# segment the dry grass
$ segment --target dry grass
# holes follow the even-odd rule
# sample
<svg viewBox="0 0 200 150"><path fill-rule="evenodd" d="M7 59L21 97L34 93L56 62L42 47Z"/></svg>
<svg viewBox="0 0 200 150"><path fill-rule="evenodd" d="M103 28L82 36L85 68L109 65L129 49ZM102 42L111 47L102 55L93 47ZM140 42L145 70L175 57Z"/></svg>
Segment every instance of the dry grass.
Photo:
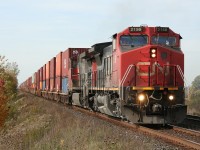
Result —
<svg viewBox="0 0 200 150"><path fill-rule="evenodd" d="M9 106L13 107L12 108L10 119L8 120L5 128L0 134L1 135L0 142L0 149L20 149L43 150L51 150L49 149L58 150L73 150L77 149L86 150L100 150L98 149L107 150L136 149L140 150L147 149L152 149L153 141L142 141L138 135L138 137L126 129L121 128L108 123L90 116L86 116L80 112L76 112L72 109L67 108L40 98L35 97L30 95L25 95L24 97L19 99ZM12 142L4 142L8 140Z"/></svg>

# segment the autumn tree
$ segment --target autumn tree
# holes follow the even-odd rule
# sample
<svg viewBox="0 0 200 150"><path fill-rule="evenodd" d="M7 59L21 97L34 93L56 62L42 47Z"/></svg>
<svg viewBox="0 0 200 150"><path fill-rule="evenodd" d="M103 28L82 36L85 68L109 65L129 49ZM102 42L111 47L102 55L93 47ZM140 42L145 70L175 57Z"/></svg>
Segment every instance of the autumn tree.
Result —
<svg viewBox="0 0 200 150"><path fill-rule="evenodd" d="M18 65L14 62L15 63L9 63L5 56L0 56L0 126L2 125L6 118L8 113L7 105L7 101L15 96L17 92L17 88L18 84L17 76L19 73Z"/></svg>

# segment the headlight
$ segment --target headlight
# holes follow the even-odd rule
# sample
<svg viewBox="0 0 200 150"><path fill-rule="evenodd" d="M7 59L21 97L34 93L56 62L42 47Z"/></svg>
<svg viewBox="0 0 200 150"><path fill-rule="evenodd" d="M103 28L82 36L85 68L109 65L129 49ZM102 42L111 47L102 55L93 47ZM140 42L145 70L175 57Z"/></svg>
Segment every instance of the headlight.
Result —
<svg viewBox="0 0 200 150"><path fill-rule="evenodd" d="M157 53L156 55L157 52L157 49L153 48L151 49L150 50L150 57L152 58L156 58Z"/></svg>
<svg viewBox="0 0 200 150"><path fill-rule="evenodd" d="M169 97L168 97L170 101L174 100L174 96L173 95L169 95Z"/></svg>
<svg viewBox="0 0 200 150"><path fill-rule="evenodd" d="M155 49L151 49L151 53L156 53L156 50Z"/></svg>
<svg viewBox="0 0 200 150"><path fill-rule="evenodd" d="M154 58L156 57L156 54L151 54L151 57Z"/></svg>
<svg viewBox="0 0 200 150"><path fill-rule="evenodd" d="M145 97L145 95L144 94L140 94L138 95L138 99L140 102L144 101Z"/></svg>

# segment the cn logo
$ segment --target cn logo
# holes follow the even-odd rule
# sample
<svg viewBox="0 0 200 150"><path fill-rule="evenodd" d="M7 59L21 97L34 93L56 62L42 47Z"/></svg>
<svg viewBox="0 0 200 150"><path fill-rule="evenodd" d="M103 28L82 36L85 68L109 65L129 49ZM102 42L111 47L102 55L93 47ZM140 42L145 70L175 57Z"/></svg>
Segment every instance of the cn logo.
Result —
<svg viewBox="0 0 200 150"><path fill-rule="evenodd" d="M137 65L136 70L138 75L141 76L149 76L148 70L146 71L141 71L142 66L145 67L143 66L148 66L153 65L149 68L151 68L150 76L156 75L155 74L156 70L156 66L157 67L159 71L163 74L164 72L164 67L159 65L157 62L156 62L152 64L149 62L138 62ZM168 67L169 63L168 61L166 64L165 72L165 76L167 76L169 73L169 65Z"/></svg>
<svg viewBox="0 0 200 150"><path fill-rule="evenodd" d="M73 50L73 55L77 55L79 53L78 50Z"/></svg>

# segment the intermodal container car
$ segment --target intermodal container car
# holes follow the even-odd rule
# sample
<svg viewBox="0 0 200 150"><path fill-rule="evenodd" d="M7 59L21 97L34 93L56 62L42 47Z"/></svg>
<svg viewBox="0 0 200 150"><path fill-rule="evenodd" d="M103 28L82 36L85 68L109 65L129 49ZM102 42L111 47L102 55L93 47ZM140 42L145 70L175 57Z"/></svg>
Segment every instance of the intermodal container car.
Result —
<svg viewBox="0 0 200 150"><path fill-rule="evenodd" d="M73 85L70 85L71 83L72 82L68 83L68 80L75 79L77 80L79 76L78 75L78 59L79 55L89 49L87 48L70 48L66 50L65 50L62 55L62 87L61 91L65 93L67 92L68 87L70 87Z"/></svg>
<svg viewBox="0 0 200 150"><path fill-rule="evenodd" d="M43 73L42 86L42 90L45 90L46 88L46 63L43 67L43 71L42 69Z"/></svg>
<svg viewBox="0 0 200 150"><path fill-rule="evenodd" d="M54 56L50 61L50 91L54 91L55 89L55 80L56 66L56 59Z"/></svg>
<svg viewBox="0 0 200 150"><path fill-rule="evenodd" d="M46 64L46 90L49 91L50 87L50 62L49 60Z"/></svg>
<svg viewBox="0 0 200 150"><path fill-rule="evenodd" d="M40 70L40 88L42 91L43 87L43 67L41 67Z"/></svg>
<svg viewBox="0 0 200 150"><path fill-rule="evenodd" d="M61 91L62 83L62 52L60 52L60 53L56 55L56 72L55 87L57 92L60 92Z"/></svg>
<svg viewBox="0 0 200 150"><path fill-rule="evenodd" d="M68 89L68 78L67 77L63 77L62 80L62 93L67 93Z"/></svg>
<svg viewBox="0 0 200 150"><path fill-rule="evenodd" d="M56 77L60 77L62 74L62 53L64 52L60 52L60 53L56 55Z"/></svg>
<svg viewBox="0 0 200 150"><path fill-rule="evenodd" d="M40 88L40 83L39 85L40 81L40 70L38 70L36 74L36 87L38 91Z"/></svg>

